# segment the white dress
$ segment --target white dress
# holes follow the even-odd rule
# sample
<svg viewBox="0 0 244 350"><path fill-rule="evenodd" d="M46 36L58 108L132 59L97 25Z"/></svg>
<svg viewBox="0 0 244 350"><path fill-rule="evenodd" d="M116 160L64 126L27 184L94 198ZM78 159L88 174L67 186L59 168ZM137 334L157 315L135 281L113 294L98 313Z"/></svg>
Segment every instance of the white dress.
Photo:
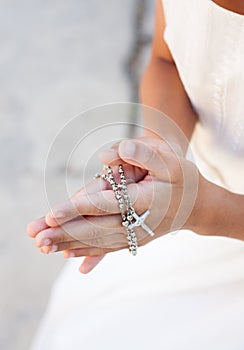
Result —
<svg viewBox="0 0 244 350"><path fill-rule="evenodd" d="M135 258L124 251L108 255L93 272L87 275L81 275L78 271L80 260L70 260L54 285L48 308L32 345L32 350L100 349L113 350L131 349L202 350L244 350L244 242L224 237L203 237L188 231L182 231L176 235L166 235L139 250L139 255ZM206 177L236 192L244 194L244 50L244 17L224 9L209 0L163 0L166 22L165 38L174 58L186 90L200 119L192 141L199 167Z"/></svg>

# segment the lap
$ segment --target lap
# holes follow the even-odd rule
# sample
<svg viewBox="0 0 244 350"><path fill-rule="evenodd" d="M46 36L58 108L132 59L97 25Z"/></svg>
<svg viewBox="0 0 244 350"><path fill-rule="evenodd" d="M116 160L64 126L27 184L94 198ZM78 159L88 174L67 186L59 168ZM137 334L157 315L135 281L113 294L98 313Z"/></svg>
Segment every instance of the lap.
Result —
<svg viewBox="0 0 244 350"><path fill-rule="evenodd" d="M244 290L244 245L237 241L218 238L212 239L197 236L191 233L182 231L176 235L168 235L138 250L138 257L132 257L126 250L108 255L93 272L87 275L81 275L78 271L79 261L74 259L68 263L54 285L49 305L32 350L42 349L39 345L46 339L49 343L49 350L60 350L68 348L68 344L79 347L83 345L91 349L117 349L134 348L147 349L153 345L156 350L165 347L173 350L193 347L194 342L198 342L198 349L206 349L207 345L215 343L214 349L241 349L238 342L236 347L230 346L231 341L244 341L242 326L244 310L243 294Z"/></svg>

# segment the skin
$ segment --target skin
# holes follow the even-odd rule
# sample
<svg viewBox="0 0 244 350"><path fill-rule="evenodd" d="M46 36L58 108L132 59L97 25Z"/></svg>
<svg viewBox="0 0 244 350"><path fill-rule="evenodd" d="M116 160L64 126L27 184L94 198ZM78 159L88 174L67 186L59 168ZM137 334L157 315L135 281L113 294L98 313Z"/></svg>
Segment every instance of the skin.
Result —
<svg viewBox="0 0 244 350"><path fill-rule="evenodd" d="M214 2L218 5L230 11L240 14L240 15L244 15L244 5L243 0L215 0Z"/></svg>
<svg viewBox="0 0 244 350"><path fill-rule="evenodd" d="M145 137L132 141L135 148L134 153L128 152L128 141L123 141L113 148L113 152L107 152L101 157L110 157L109 163L113 165L127 163L124 167L126 177L131 179L128 190L135 209L139 214L150 208L152 212L146 223L154 230L155 235L152 239L143 229L137 229L137 235L140 246L145 244L172 230L173 223L174 229L185 228L191 228L192 222L189 218L195 201L195 194L190 204L191 208L184 213L185 207L180 216L183 225L176 224L175 219L182 197L185 178L192 183L194 180L197 188L199 173L194 164L188 161L182 156L176 154L163 140ZM121 220L116 199L113 192L103 179L92 181L90 185L75 194L71 200L59 205L46 215L45 221L49 227L42 226L39 232L42 220L35 221L28 226L28 234L35 238L36 245L45 252L66 250L66 255L72 250L75 256L100 255L114 251L128 247L125 231L121 224ZM33 234L37 222L39 226L38 231ZM62 217L58 217L62 212Z"/></svg>
<svg viewBox="0 0 244 350"><path fill-rule="evenodd" d="M134 148L130 146L130 153L128 144L124 141L115 145L109 150L102 153L99 157L103 163L114 165L121 163L125 164L126 174L133 182L128 186L131 197L135 199L134 206L139 214L150 207L151 213L146 223L156 232L153 238L146 236L142 229L136 230L140 245L144 245L170 231L181 202L184 184L184 178L189 178L197 184L195 201L187 200L188 210L192 204L192 209L188 216L183 212L187 219L178 228L190 229L201 235L220 235L244 240L244 222L243 218L244 196L233 193L206 180L191 162L185 160L184 155L187 145L178 135L172 140L172 144L178 144L179 153L163 141L164 129L155 119L154 123L146 114L144 120L145 127L149 125L159 136L155 137L154 133L147 132L146 138L132 140ZM69 201L59 204L45 217L35 220L27 226L27 233L34 239L38 248L44 253L63 251L64 257L72 257L86 256L79 271L86 273L92 270L102 259L106 253L127 248L127 242L125 233L121 227L121 221L115 199L111 190L106 182L98 179L78 191ZM140 88L141 102L166 113L178 126L187 139L190 140L198 117L192 107L181 81L176 67L169 49L163 38L165 23L162 5L160 0L156 2L155 21L155 29L153 41L151 58L142 78ZM244 1L214 1L219 5L231 11L244 14ZM165 198L171 197L165 207ZM136 193L140 194L136 201ZM153 227L155 221L157 225Z"/></svg>

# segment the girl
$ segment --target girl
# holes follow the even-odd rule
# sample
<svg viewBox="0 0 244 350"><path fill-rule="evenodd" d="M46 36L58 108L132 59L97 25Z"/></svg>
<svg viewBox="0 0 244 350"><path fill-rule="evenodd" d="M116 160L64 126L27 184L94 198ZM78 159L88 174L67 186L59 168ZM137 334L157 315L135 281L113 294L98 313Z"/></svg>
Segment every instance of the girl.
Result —
<svg viewBox="0 0 244 350"><path fill-rule="evenodd" d="M108 254L101 264L91 273L81 280L74 268L78 263L75 259L66 266L54 288L49 307L33 346L35 350L47 348L52 350L83 346L92 349L186 349L224 349L241 350L244 346L243 322L244 312L244 222L243 218L244 200L244 137L244 101L242 97L244 87L244 3L240 1L219 0L215 2L210 0L157 0L152 55L141 81L141 102L167 114L191 143L194 150L198 168L185 158L186 144L178 133L169 136L168 145L163 141L167 136L163 125L145 115L145 125L156 131L141 138L116 144L108 151L101 154L102 162L113 165L125 163L126 172L135 182L127 187L132 194L135 187L139 190L139 197L135 204L136 212L141 213L151 207L146 224L154 230L154 237L147 237L140 226L137 232L140 245L144 245L135 260L126 259L126 240L123 235L117 207L107 184L101 179L94 180L85 189L81 189L70 201L59 205L44 218L32 222L28 227L28 232L43 252L63 251L66 257L87 256L80 269L83 274L91 271L109 251L121 250L115 254ZM96 226L95 235L99 240L99 246L95 244L88 246L82 243L89 234L94 234L94 222ZM183 191L187 198L181 213L182 223L175 226L175 219L178 214ZM159 238L173 228L182 229L178 235ZM189 194L197 181L198 186L194 203ZM165 208L163 199L170 197L170 206ZM184 186L184 178L189 179L191 186ZM151 198L152 184L156 194ZM89 220L84 220L81 215L89 215ZM110 196L105 207L103 201ZM91 202L84 193L93 198ZM167 193L170 184L171 196Z"/></svg>

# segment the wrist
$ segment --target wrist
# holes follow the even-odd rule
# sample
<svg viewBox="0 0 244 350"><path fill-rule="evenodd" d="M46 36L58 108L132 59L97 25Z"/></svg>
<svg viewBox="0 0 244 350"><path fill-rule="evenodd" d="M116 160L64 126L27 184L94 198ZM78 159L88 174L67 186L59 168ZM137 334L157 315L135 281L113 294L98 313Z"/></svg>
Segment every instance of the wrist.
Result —
<svg viewBox="0 0 244 350"><path fill-rule="evenodd" d="M200 175L199 182L198 190L195 203L192 211L188 221L186 224L188 229L189 229L200 235L214 235L223 234L223 217L222 206L226 198L226 190L212 183Z"/></svg>

